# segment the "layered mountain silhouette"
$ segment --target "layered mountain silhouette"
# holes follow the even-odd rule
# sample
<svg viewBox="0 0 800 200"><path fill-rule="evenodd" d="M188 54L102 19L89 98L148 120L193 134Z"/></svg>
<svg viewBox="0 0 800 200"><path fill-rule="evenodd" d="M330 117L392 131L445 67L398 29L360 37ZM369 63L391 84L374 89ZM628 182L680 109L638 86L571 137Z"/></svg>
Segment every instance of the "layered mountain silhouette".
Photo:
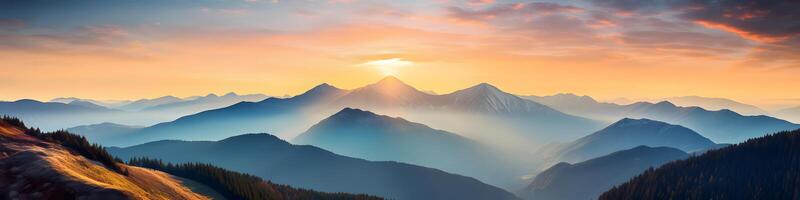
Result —
<svg viewBox="0 0 800 200"><path fill-rule="evenodd" d="M129 111L140 111L147 108L161 105L179 102L183 101L183 99L177 97L171 96L165 96L161 97L152 99L143 99L137 100L127 104L116 107L119 109Z"/></svg>
<svg viewBox="0 0 800 200"><path fill-rule="evenodd" d="M508 188L517 182L520 176L524 175L533 168L533 164L527 156L524 161L519 161L500 151L458 135L440 130L436 130L422 124L411 122L401 118L394 118L358 109L346 108L339 112L321 121L294 139L292 143L313 145L343 155L377 161L397 161L435 168L450 172L469 176L494 185Z"/></svg>
<svg viewBox="0 0 800 200"><path fill-rule="evenodd" d="M800 123L800 106L795 107L787 108L776 111L776 116L778 116L796 123Z"/></svg>
<svg viewBox="0 0 800 200"><path fill-rule="evenodd" d="M666 164L656 169L650 169L630 180L602 194L598 199L738 199L742 198L753 199L795 199L800 197L800 158L800 129L789 132L781 132L749 140L745 142L716 150L709 151L702 155Z"/></svg>
<svg viewBox="0 0 800 200"><path fill-rule="evenodd" d="M170 140L153 142L126 148L109 148L110 153L124 159L139 156L155 158L174 163L196 162L209 163L226 168L259 176L273 182L328 192L364 193L394 199L517 199L514 195L496 187L485 184L475 179L445 172L439 170L395 162L375 162L338 155L313 146L301 145L293 145L274 136L266 134L246 134L225 139L217 142L199 141L194 142Z"/></svg>
<svg viewBox="0 0 800 200"><path fill-rule="evenodd" d="M81 135L87 138L88 140L110 146L118 146L123 145L128 143L124 140L129 137L129 134L133 133L143 128L144 127L138 126L131 126L107 122L98 124L78 126L66 129L67 131Z"/></svg>
<svg viewBox="0 0 800 200"><path fill-rule="evenodd" d="M318 105L324 102L330 102L347 93L347 91L325 84L321 84L300 95L289 98L269 98L259 102L241 102L225 108L204 111L193 115L189 115L170 122L166 122L147 127L132 134L126 138L127 143L121 146L139 144L151 141L167 139L196 140L219 140L242 133L267 131L274 132L294 132L299 133L311 126L309 121L318 121L337 111L328 111Z"/></svg>
<svg viewBox="0 0 800 200"><path fill-rule="evenodd" d="M210 94L205 96L192 98L182 99L179 101L173 102L150 106L141 109L142 111L151 112L177 113L186 114L192 114L207 110L208 110L226 107L241 102L256 102L268 98L267 96L260 94L239 95L231 92L221 96Z"/></svg>
<svg viewBox="0 0 800 200"><path fill-rule="evenodd" d="M45 140L26 134L29 130L18 120L3 117L0 121L0 167L0 190L7 199L208 199L208 197L194 192L188 188L177 178L162 172L124 165L119 163L112 167L97 161L88 158L79 153L77 147L66 147L52 141ZM116 171L111 168L121 169L122 172Z"/></svg>
<svg viewBox="0 0 800 200"><path fill-rule="evenodd" d="M596 119L615 120L623 118L646 118L683 126L699 132L713 141L720 143L737 143L753 137L759 137L766 133L800 128L800 125L772 117L760 115L756 116L744 116L727 109L711 111L698 107L680 107L666 101L656 103L642 102L626 105L620 105L609 103L602 103L585 96L581 97L574 95L559 95L532 99L567 113Z"/></svg>
<svg viewBox="0 0 800 200"><path fill-rule="evenodd" d="M719 146L710 140L697 133L685 127L647 119L635 119L625 118L603 129L569 143L557 147L554 154L561 161L575 163L601 156L614 152L631 148L643 145L654 147L672 147L687 152L701 151L715 148Z"/></svg>
<svg viewBox="0 0 800 200"><path fill-rule="evenodd" d="M62 97L58 98L54 98L48 102L64 103L69 103L75 101L85 101L94 104L109 108L112 108L128 104L132 102L133 101L125 100L98 100L82 98L72 97Z"/></svg>
<svg viewBox="0 0 800 200"><path fill-rule="evenodd" d="M675 104L679 106L687 107L691 107L695 106L703 108L709 110L721 110L728 109L741 114L746 115L767 115L768 112L756 106L735 101L730 99L720 98L715 98L695 96L682 96L678 97L672 97L660 99L659 101L668 101Z"/></svg>
<svg viewBox="0 0 800 200"><path fill-rule="evenodd" d="M376 83L352 90L344 90L325 84L317 86L303 94L289 98L271 98L258 102L244 102L220 109L205 111L143 129L135 134L141 138L132 138L130 144L134 144L159 139L183 139L187 140L206 139L220 139L244 132L259 132L270 131L288 139L307 129L315 123L347 107L360 108L401 117L473 137L498 138L511 138L515 141L544 144L552 140L569 140L577 138L581 134L601 127L599 122L562 113L543 105L503 92L492 86L484 84L445 95L434 95L422 92L393 77L387 77Z"/></svg>
<svg viewBox="0 0 800 200"><path fill-rule="evenodd" d="M536 176L531 184L518 193L523 199L550 200L563 200L596 199L600 194L616 185L621 184L651 167L657 167L667 162L687 158L688 154L678 149L667 147L655 147L639 146L634 148L620 151L596 158L574 164L564 163L559 163L542 172Z"/></svg>
<svg viewBox="0 0 800 200"><path fill-rule="evenodd" d="M100 123L109 118L114 118L115 116L124 115L124 112L117 110L107 108L85 101L80 101L68 103L46 102L25 99L11 102L0 102L0 115L14 116L45 130L54 130L87 124Z"/></svg>

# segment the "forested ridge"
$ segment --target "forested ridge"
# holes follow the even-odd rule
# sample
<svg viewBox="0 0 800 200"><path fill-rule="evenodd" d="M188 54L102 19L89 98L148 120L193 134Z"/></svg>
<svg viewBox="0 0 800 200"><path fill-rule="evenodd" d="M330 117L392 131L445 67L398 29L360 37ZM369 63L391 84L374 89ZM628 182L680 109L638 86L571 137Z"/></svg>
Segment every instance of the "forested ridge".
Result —
<svg viewBox="0 0 800 200"><path fill-rule="evenodd" d="M343 193L327 193L304 189L299 189L284 185L272 183L255 176L228 170L208 164L200 163L185 163L179 164L165 163L160 160L145 158L131 158L128 164L162 171L177 176L193 180L205 184L229 199L265 200L312 199L347 200L363 200L382 199L382 198L366 195L359 195Z"/></svg>
<svg viewBox="0 0 800 200"><path fill-rule="evenodd" d="M666 164L656 169L649 169L631 180L604 193L599 199L747 199L800 199L800 130L795 130L776 133L758 138L750 139L745 142L720 149L709 151L702 155Z"/></svg>

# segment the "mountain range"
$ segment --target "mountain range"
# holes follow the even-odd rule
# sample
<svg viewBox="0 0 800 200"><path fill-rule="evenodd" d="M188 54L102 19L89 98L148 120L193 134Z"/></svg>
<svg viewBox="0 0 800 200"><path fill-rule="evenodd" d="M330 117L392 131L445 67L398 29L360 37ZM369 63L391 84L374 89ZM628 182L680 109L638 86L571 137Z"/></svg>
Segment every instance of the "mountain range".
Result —
<svg viewBox="0 0 800 200"><path fill-rule="evenodd" d="M45 130L54 130L77 126L86 124L101 123L115 118L126 114L122 111L106 108L87 101L77 101L68 103L46 102L42 102L34 100L25 99L11 102L0 102L0 115L14 116Z"/></svg>
<svg viewBox="0 0 800 200"><path fill-rule="evenodd" d="M768 115L770 113L756 106L735 101L730 99L720 98L715 98L695 96L680 96L678 97L671 97L655 100L655 102L668 101L679 106L686 107L700 107L707 110L722 110L727 109L739 113L743 115Z"/></svg>
<svg viewBox="0 0 800 200"><path fill-rule="evenodd" d="M185 141L169 140L152 142L125 148L107 148L110 153L123 159L145 156L175 163L196 162L208 163L245 173L249 173L277 183L312 189L325 192L337 192L362 193L380 196L392 199L517 199L514 195L499 188L481 182L476 179L449 173L434 169L395 162L375 162L338 155L316 147L304 145L293 145L274 136L266 134L248 134L231 137L217 142L203 141Z"/></svg>
<svg viewBox="0 0 800 200"><path fill-rule="evenodd" d="M18 117L37 127L47 130L53 130L64 129L76 126L110 122L111 123L148 126L161 122L174 120L180 117L206 110L229 106L244 101L259 101L265 99L265 95L238 95L234 93L230 93L223 96L211 95L200 97L195 97L183 99L169 96L153 99L144 99L127 103L118 103L114 104L96 100L75 98L57 98L49 102L43 102L27 99L10 102L0 102L0 115L6 115Z"/></svg>
<svg viewBox="0 0 800 200"><path fill-rule="evenodd" d="M571 142L555 147L551 154L556 157L558 161L574 163L594 158L618 151L628 149L642 145L654 147L669 147L678 149L685 152L690 152L701 151L718 147L718 145L694 131L685 127L647 119L633 119L625 118L603 129Z"/></svg>
<svg viewBox="0 0 800 200"><path fill-rule="evenodd" d="M701 155L665 164L655 169L650 169L626 182L602 194L599 199L603 200L610 199L738 199L742 198L753 199L795 199L800 197L800 172L800 147L800 130L775 133L716 150L709 151Z"/></svg>
<svg viewBox="0 0 800 200"><path fill-rule="evenodd" d="M64 103L69 103L75 101L85 101L94 104L109 108L112 108L128 104L132 102L133 101L127 100L97 100L84 98L70 97L58 97L60 98L55 98L50 100L49 102Z"/></svg>
<svg viewBox="0 0 800 200"><path fill-rule="evenodd" d="M129 145L161 139L181 139L186 140L209 139L220 139L244 132L259 132L268 131L285 138L291 138L311 127L315 123L347 107L366 109L376 112L401 117L445 130L458 133L480 141L500 141L504 139L503 143L517 142L529 148L531 144L543 144L555 140L569 140L577 138L583 133L602 127L601 122L565 114L538 103L520 98L514 95L503 92L489 84L482 84L466 89L443 95L434 95L422 92L393 77L387 77L378 82L364 87L351 90L343 90L327 84L321 84L300 95L289 98L271 98L258 102L243 102L224 108L206 111L142 129L135 134L139 138L131 138Z"/></svg>
<svg viewBox="0 0 800 200"><path fill-rule="evenodd" d="M766 133L800 128L800 125L776 118L762 115L754 116L745 116L727 109L711 111L698 107L680 107L666 101L656 103L642 102L625 105L598 102L590 97L564 94L560 95L532 98L533 100L552 107L563 112L594 119L600 119L614 121L624 118L646 118L683 126L699 132L714 142L723 143L738 143L750 138L761 136Z"/></svg>
<svg viewBox="0 0 800 200"><path fill-rule="evenodd" d="M422 124L411 122L401 118L396 118L377 114L359 109L345 108L339 112L317 123L308 130L294 139L292 143L313 145L343 155L377 161L396 161L439 169L450 172L469 176L494 185L509 188L517 183L521 177L534 168L534 164L529 157L516 158L507 153L453 133L434 129Z"/></svg>
<svg viewBox="0 0 800 200"><path fill-rule="evenodd" d="M526 188L519 192L519 196L525 199L538 200L567 200L596 199L600 194L616 185L623 183L638 174L652 167L657 167L667 162L687 158L688 154L678 149L667 147L655 147L639 146L634 148L620 151L574 164L561 162L538 174Z"/></svg>

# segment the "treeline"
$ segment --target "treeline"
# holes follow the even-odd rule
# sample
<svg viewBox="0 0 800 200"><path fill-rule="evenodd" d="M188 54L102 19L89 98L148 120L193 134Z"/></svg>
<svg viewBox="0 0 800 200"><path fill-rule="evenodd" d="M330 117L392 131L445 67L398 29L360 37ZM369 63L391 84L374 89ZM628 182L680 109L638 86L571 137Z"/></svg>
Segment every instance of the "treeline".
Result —
<svg viewBox="0 0 800 200"><path fill-rule="evenodd" d="M230 199L267 200L302 199L360 200L382 199L382 198L366 195L358 195L343 193L326 193L305 189L293 188L285 185L275 184L252 175L231 171L208 164L198 163L189 163L177 164L165 163L160 160L145 158L131 158L127 165L144 167L161 171L177 176L193 180L206 185Z"/></svg>
<svg viewBox="0 0 800 200"><path fill-rule="evenodd" d="M68 148L86 158L92 160L102 163L108 168L116 172L123 174L127 174L127 172L121 167L117 165L117 160L110 154L101 145L89 143L85 137L73 134L63 130L52 132L48 132L46 133L37 128L29 128L25 126L24 122L23 122L17 118L7 116L3 116L1 120L10 125L15 126L24 130L26 134L48 142L55 143Z"/></svg>
<svg viewBox="0 0 800 200"><path fill-rule="evenodd" d="M749 140L743 143L716 150L710 151L702 155L664 165L657 169L650 169L629 181L602 194L599 199L731 199L800 199L800 130L777 133Z"/></svg>

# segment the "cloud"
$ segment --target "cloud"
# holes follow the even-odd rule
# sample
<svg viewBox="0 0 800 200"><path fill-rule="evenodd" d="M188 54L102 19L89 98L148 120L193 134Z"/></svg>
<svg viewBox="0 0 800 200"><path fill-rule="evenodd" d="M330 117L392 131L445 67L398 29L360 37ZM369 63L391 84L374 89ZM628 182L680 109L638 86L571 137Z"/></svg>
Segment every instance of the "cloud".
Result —
<svg viewBox="0 0 800 200"><path fill-rule="evenodd" d="M453 6L448 8L448 15L456 19L470 21L488 21L502 17L517 17L521 16L530 18L531 17L567 12L580 12L584 10L574 6L543 2L531 2L529 3L511 3L499 4L483 9L467 9Z"/></svg>
<svg viewBox="0 0 800 200"><path fill-rule="evenodd" d="M0 31L7 30L17 30L25 27L25 25L26 25L24 21L16 19L0 19Z"/></svg>
<svg viewBox="0 0 800 200"><path fill-rule="evenodd" d="M680 24L690 23L705 30L698 30L694 32L713 30L734 35L753 44L742 46L738 43L730 47L742 51L747 51L746 60L742 65L751 66L771 66L765 63L778 63L779 68L800 68L800 48L796 48L800 43L800 17L797 13L800 8L800 1L755 1L733 0L726 1L710 0L667 0L645 1L623 0L592 0L592 5L618 13L626 13L635 17L627 16L631 18L639 18L651 16L658 16L662 18L673 18L681 21ZM715 35L720 38L708 38L700 41L679 37L676 41L682 39L689 46L696 46L696 48L722 50L716 47L690 44L707 44L711 42L731 43L731 39L723 39L722 35ZM691 27L682 26L678 27L685 31L692 30ZM626 38L628 41L639 36Z"/></svg>
<svg viewBox="0 0 800 200"><path fill-rule="evenodd" d="M800 2L794 1L701 1L693 1L685 5L685 12L681 16L709 28L713 28L734 33L746 39L761 42L779 42L800 35L800 15L797 14L800 9Z"/></svg>

